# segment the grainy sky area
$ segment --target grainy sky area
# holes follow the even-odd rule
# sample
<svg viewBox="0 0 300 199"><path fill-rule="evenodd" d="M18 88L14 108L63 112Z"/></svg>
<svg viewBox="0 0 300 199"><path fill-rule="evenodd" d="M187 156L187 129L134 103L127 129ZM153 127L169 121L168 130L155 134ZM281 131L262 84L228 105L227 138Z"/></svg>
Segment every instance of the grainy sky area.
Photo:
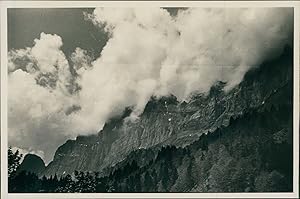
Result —
<svg viewBox="0 0 300 199"><path fill-rule="evenodd" d="M57 34L63 38L63 44L62 49L68 58L77 46L88 51L91 57L98 57L107 40L107 35L100 28L95 26L89 21L84 20L83 12L92 13L95 8L68 8L52 9L48 8L42 9L38 8L26 9L19 8L17 9L8 9L8 50L29 47L33 46L34 39L39 38L41 31L50 34ZM168 10L172 15L176 15L178 8L169 8Z"/></svg>
<svg viewBox="0 0 300 199"><path fill-rule="evenodd" d="M56 34L62 37L63 43L62 49L68 58L77 46L88 51L90 55L98 57L102 48L105 44L108 36L102 32L100 28L95 26L89 21L84 20L83 12L87 12L91 13L94 9L89 9L85 8L81 9L77 8L43 9L38 8L26 9L19 8L17 9L8 9L8 49L18 49L28 47L32 47L34 39L39 38L41 32L52 34Z"/></svg>

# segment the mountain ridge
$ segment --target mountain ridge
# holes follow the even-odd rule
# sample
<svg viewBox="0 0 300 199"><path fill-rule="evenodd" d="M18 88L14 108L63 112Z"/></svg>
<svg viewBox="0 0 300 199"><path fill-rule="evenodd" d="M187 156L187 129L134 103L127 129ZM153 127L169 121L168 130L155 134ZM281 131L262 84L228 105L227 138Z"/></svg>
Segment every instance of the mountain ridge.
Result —
<svg viewBox="0 0 300 199"><path fill-rule="evenodd" d="M76 170L81 171L103 171L105 168L113 166L125 159L131 151L145 149L155 146L160 147L168 145L174 145L178 147L189 145L199 138L204 133L215 131L219 127L228 125L232 116L234 118L244 114L250 108L256 108L265 103L270 95L292 80L293 60L292 50L287 46L280 58L271 61L263 63L260 67L250 70L245 76L243 81L237 86L227 93L222 90L222 83L216 84L207 95L194 95L189 102L185 102L179 103L174 97L157 99L153 99L149 101L139 119L138 122L123 124L122 120L128 112L123 117L112 119L97 135L85 136L79 136L74 140L69 140L57 149L53 160L42 174L48 176L56 174L71 173Z"/></svg>

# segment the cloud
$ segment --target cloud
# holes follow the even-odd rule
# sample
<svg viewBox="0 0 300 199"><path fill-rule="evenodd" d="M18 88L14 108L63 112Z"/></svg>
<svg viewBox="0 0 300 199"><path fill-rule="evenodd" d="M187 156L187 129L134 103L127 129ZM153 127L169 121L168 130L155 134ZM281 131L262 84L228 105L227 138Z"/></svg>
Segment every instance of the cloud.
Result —
<svg viewBox="0 0 300 199"><path fill-rule="evenodd" d="M278 55L282 50L285 44L291 42L293 9L285 8L226 9L211 9L193 8L180 11L176 17L171 17L167 11L163 9L139 8L97 8L92 15L87 16L95 24L110 32L111 37L96 61L92 63L92 70L86 71L81 80L82 91L79 98L85 102L91 100L98 105L92 107L87 103L83 103L81 112L93 113L95 117L102 118L104 113L106 119L112 116L114 110L118 112L128 106L134 106L137 113L141 113L150 96L163 96L173 94L180 100L188 100L192 93L205 93L209 91L210 87L218 81L223 81L227 83L226 90L229 90L240 82L247 71L252 67L256 67L264 61ZM104 107L108 107L107 112L94 107Z"/></svg>
<svg viewBox="0 0 300 199"><path fill-rule="evenodd" d="M20 155L21 153L22 155L20 162L21 164L22 162L23 161L25 156L28 154L34 154L42 158L43 160L44 158L44 152L42 151L35 151L30 148L29 150L24 149L16 147L12 147L12 151L15 153L18 149Z"/></svg>
<svg viewBox="0 0 300 199"><path fill-rule="evenodd" d="M82 49L78 47L77 47L73 53L71 55L71 60L75 69L80 74L79 70L80 71L84 70L91 68L91 66L92 58L88 55L87 51Z"/></svg>
<svg viewBox="0 0 300 199"><path fill-rule="evenodd" d="M109 33L110 37L98 58L94 62L85 50L77 48L71 56L70 63L60 49L63 44L62 39L57 35L41 33L40 38L35 40L32 48L20 49L9 52L9 76L8 80L9 100L9 140L12 145L44 151L46 162L50 160L56 148L68 138L72 138L80 134L93 134L98 132L109 118L119 114L127 107L133 107L133 112L128 120L136 120L143 111L146 104L152 95L157 97L174 95L180 100L188 100L191 95L197 93L207 93L211 87L218 81L226 82L226 90L230 90L242 80L245 73L251 68L260 65L264 60L272 58L280 54L285 44L292 42L293 26L293 10L289 8L256 8L246 9L238 8L218 9L191 8L179 11L176 16L171 16L165 9L153 8L96 8L92 14L85 14L86 18Z"/></svg>
<svg viewBox="0 0 300 199"><path fill-rule="evenodd" d="M62 144L67 137L72 137L73 133L71 127L72 123L65 113L70 107L77 104L76 95L71 95L68 88L70 84L71 75L68 63L64 55L60 49L62 42L60 37L56 35L50 35L42 33L40 39L36 39L34 47L10 52L8 61L10 68L8 78L8 135L9 143L13 146L17 146L30 151L29 149L44 151L46 160L50 160L58 144Z"/></svg>

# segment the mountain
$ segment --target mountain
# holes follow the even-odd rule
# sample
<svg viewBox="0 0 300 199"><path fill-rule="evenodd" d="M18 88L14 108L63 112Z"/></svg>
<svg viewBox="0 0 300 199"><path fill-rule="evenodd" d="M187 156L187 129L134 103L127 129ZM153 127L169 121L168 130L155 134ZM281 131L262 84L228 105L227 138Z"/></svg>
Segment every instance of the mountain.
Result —
<svg viewBox="0 0 300 199"><path fill-rule="evenodd" d="M293 183L293 151L292 138L293 134L292 127L292 118L293 113L290 111L292 106L292 94L285 88L270 97L268 101L257 109L251 109L243 115L235 119L231 118L228 126L219 128L214 131L207 134L202 134L199 139L183 148L181 147L169 146L161 148L158 152L152 149L146 149L133 151L126 159L115 166L106 170L106 175L100 181L105 189L100 192L215 192L283 192L292 191ZM286 100L279 103L274 103L277 97L282 97L285 94Z"/></svg>
<svg viewBox="0 0 300 199"><path fill-rule="evenodd" d="M261 183L274 177L279 180L283 179L288 182L286 170L268 168L271 163L255 165L255 161L260 158L261 162L269 158L272 163L281 161L276 158L276 150L281 150L281 145L276 142L287 144L284 155L288 154L291 146L292 118L288 113L292 113L293 71L293 50L287 46L279 58L265 62L260 66L249 71L239 85L226 93L223 89L225 82L217 82L208 94L196 94L187 102L178 102L174 96L164 97L159 99L153 98L149 101L143 113L138 121L131 123L124 120L131 112L128 108L121 117L111 119L97 135L85 136L79 136L74 140L69 140L57 149L53 160L41 174L46 176L71 174L75 171L99 171L103 176L125 166L127 161L131 159L133 153L139 168L145 168L146 173L139 173L149 180L150 171L155 170L162 165L171 165L166 168L161 168L161 175L174 176L165 182L159 181L155 183L164 183L156 190L163 191L199 191L208 191L221 190L221 187L205 188L204 183L211 187L211 183L220 184L219 175L232 175L248 176L246 172L236 173L225 170L231 165L238 170L250 165L251 169L247 172L252 172L251 182ZM189 155L185 154L177 155L169 159L167 156L156 164L150 162L155 160L166 146L172 146L175 154L180 153L181 148L190 151ZM193 177L193 189L185 183L180 184L179 177L183 179L184 172L191 172L196 174L185 174ZM209 141L208 151L200 150L196 143L201 142L206 136L215 141ZM253 185L248 188L245 184L239 191L259 190ZM220 173L209 178L209 173ZM223 138L217 138L220 133ZM178 164L181 160L185 164ZM190 167L189 171L183 170ZM271 142L277 139L281 141ZM293 165L290 161L287 165ZM256 185L262 187L267 185ZM236 119L238 124L234 123ZM288 155L282 158L288 158ZM193 165L202 165L201 167Z"/></svg>
<svg viewBox="0 0 300 199"><path fill-rule="evenodd" d="M44 161L39 156L32 154L26 154L26 155L23 160L19 167L17 172L20 173L22 171L24 171L37 174L38 175L42 174L44 171L46 167Z"/></svg>

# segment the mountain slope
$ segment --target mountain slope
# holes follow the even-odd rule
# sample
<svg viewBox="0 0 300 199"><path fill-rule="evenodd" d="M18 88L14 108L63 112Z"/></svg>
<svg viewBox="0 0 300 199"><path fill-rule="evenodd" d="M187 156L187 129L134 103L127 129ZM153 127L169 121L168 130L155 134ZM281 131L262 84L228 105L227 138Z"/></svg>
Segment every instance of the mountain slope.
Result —
<svg viewBox="0 0 300 199"><path fill-rule="evenodd" d="M124 119L129 113L125 111L123 117L113 119L104 126L103 130L98 135L86 136L80 136L75 140L69 140L56 151L53 161L47 167L43 174L48 176L56 174L62 175L76 171L102 171L106 168L112 167L123 160L133 151L151 148L157 150L166 145L173 145L177 147L183 147L192 143L200 137L204 133L217 131L216 129L230 124L230 118L236 118L242 116L251 110L255 110L264 105L268 100L282 89L286 89L292 93L293 63L293 57L291 48L287 47L280 58L264 63L259 67L248 72L240 84L227 93L222 90L223 83L219 82L213 87L208 95L196 95L188 102L179 103L174 97L163 98L159 99L152 99L147 105L143 113L138 121L134 123L124 123ZM288 111L293 111L291 106ZM283 94L278 97L285 97ZM276 102L282 99L275 99Z"/></svg>
<svg viewBox="0 0 300 199"><path fill-rule="evenodd" d="M44 171L46 167L44 162L39 156L32 154L27 154L24 158L24 159L20 165L17 171L18 173L24 171L34 173L38 175L39 175L44 172Z"/></svg>
<svg viewBox="0 0 300 199"><path fill-rule="evenodd" d="M287 89L290 87L286 86L277 93L256 110L251 109L242 116L235 119L231 119L228 127L222 127L206 135L204 134L195 142L183 148L177 148L173 146L164 147L160 151L156 152L152 149L138 150L131 153L125 160L105 173L111 173L101 181L107 188L104 192L219 192L283 192L292 191L293 168L292 164L293 160L292 129L292 96ZM278 101L278 97L285 101ZM135 185L138 181L139 186Z"/></svg>

